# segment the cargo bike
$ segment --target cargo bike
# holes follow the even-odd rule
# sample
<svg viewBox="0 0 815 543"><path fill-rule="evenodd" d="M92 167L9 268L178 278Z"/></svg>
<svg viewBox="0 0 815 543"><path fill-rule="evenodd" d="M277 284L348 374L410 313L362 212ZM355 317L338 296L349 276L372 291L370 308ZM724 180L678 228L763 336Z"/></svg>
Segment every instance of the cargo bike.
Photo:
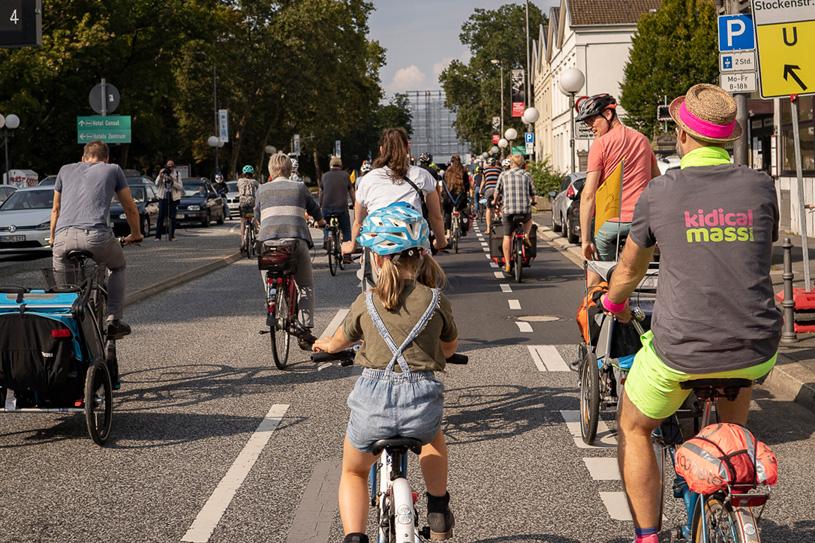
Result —
<svg viewBox="0 0 815 543"><path fill-rule="evenodd" d="M107 270L94 262L90 251L69 251L67 256L74 269L59 278L50 270L43 270L45 288L34 289L20 286L0 286L0 405L2 413L32 413L83 414L89 435L94 442L101 446L105 444L111 434L113 389L118 387L119 377L115 338L108 337L105 321L107 305Z"/></svg>

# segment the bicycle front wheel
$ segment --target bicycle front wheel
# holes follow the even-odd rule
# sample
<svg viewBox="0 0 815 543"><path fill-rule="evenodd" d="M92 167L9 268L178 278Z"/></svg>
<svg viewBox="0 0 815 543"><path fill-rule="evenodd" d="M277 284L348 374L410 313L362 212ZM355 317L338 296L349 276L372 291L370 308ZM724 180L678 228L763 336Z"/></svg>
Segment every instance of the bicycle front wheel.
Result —
<svg viewBox="0 0 815 543"><path fill-rule="evenodd" d="M288 332L289 301L286 294L287 284L279 286L276 296L275 312L273 316L270 332L271 341L274 363L278 369L285 369L287 365L291 338Z"/></svg>
<svg viewBox="0 0 815 543"><path fill-rule="evenodd" d="M90 366L86 373L84 392L84 402L85 418L89 435L95 443L101 446L105 444L110 434L112 423L112 387L111 378L106 363L97 361Z"/></svg>
<svg viewBox="0 0 815 543"><path fill-rule="evenodd" d="M580 370L580 415L579 419L582 439L587 445L592 445L596 437L598 423L600 413L599 372L596 358L593 353L587 351L585 356L581 363Z"/></svg>
<svg viewBox="0 0 815 543"><path fill-rule="evenodd" d="M734 509L729 506L725 505L725 497L721 492L709 496L704 497L704 522L701 515L701 508L697 506L694 511L693 532L692 539L693 543L760 543L756 520L749 510L740 508Z"/></svg>
<svg viewBox="0 0 815 543"><path fill-rule="evenodd" d="M521 247L517 246L519 242L517 240L515 241L516 247L515 253L514 272L514 276L517 283L521 283L522 281L523 255L523 251Z"/></svg>
<svg viewBox="0 0 815 543"><path fill-rule="evenodd" d="M328 259L329 271L332 276L336 276L337 271L338 263L335 251L335 246L336 244L334 234L333 232L330 232L326 239L326 248Z"/></svg>

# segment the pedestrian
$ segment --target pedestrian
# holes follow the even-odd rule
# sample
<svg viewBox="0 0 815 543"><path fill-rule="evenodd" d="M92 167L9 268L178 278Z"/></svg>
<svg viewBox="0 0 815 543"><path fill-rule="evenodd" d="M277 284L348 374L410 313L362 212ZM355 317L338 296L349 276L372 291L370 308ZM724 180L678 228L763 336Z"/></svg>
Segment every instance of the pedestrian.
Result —
<svg viewBox="0 0 815 543"><path fill-rule="evenodd" d="M583 257L588 260L615 261L617 256L617 240L625 238L630 230L635 206L650 180L660 175L656 157L647 138L639 132L622 124L618 115L616 98L607 94L600 94L589 97L581 97L576 103L577 114L576 121L585 123L596 135L590 149L588 159L588 171L585 184L581 194L580 219ZM592 223L595 219L597 202L596 197L602 185L611 179L616 170L622 168L622 185L620 206L611 218L597 226L595 237ZM591 277L591 283L599 282L600 278L596 275Z"/></svg>
<svg viewBox="0 0 815 543"><path fill-rule="evenodd" d="M654 454L652 431L679 409L692 392L681 384L700 379L726 379L761 380L775 365L781 333L782 317L776 305L771 275L773 244L779 237L779 212L774 181L763 172L732 164L726 145L745 136L736 120L737 108L734 98L718 86L700 83L672 102L668 110L676 124L681 170L672 170L650 183L638 200L629 237L602 304L606 311L626 323L632 318L628 299L646 273L658 243L660 252L660 274L651 329L641 337L642 344L628 376L618 414L618 456L622 478L634 522L636 543L659 543L662 503L660 473ZM732 399L718 401L716 414L720 422L747 425L752 387L745 387Z"/></svg>
<svg viewBox="0 0 815 543"><path fill-rule="evenodd" d="M348 174L343 168L342 158L335 156L330 159L330 171L323 174L320 184L320 203L323 216L327 221L332 215L337 217L344 242L351 239L351 225L348 204L354 202L355 192ZM346 263L351 258L346 255ZM325 240L328 234L326 229Z"/></svg>
<svg viewBox="0 0 815 543"><path fill-rule="evenodd" d="M92 253L94 261L110 270L106 321L109 337L119 339L130 333L130 327L122 321L125 293L125 254L119 241L108 224L112 199L115 194L124 210L131 233L125 239L125 243L139 243L143 238L138 210L123 171L118 165L108 164L109 150L107 145L99 140L85 144L82 162L65 165L59 171L54 188L54 198L50 224L53 253L53 267L58 283L62 285L75 282L69 279L72 271L67 255L70 251L85 250Z"/></svg>
<svg viewBox="0 0 815 543"><path fill-rule="evenodd" d="M161 241L165 228L165 221L169 221L168 237L169 241L174 241L175 237L177 205L184 193L183 184L180 178L180 174L175 168L174 161L168 160L165 166L159 173L156 179L157 188L157 192L159 199L159 215L156 230L156 241Z"/></svg>

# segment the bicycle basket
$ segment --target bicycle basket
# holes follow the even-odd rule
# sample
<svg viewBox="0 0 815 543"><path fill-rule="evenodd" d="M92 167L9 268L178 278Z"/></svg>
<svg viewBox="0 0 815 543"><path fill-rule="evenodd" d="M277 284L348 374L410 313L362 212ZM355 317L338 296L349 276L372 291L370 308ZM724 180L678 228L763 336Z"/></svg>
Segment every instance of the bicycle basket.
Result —
<svg viewBox="0 0 815 543"><path fill-rule="evenodd" d="M277 274L286 274L293 273L295 268L295 256L298 246L299 240L271 240L258 243L258 265L260 270L265 270Z"/></svg>
<svg viewBox="0 0 815 543"><path fill-rule="evenodd" d="M757 440L753 434L745 427L730 423L721 423L707 426L695 437L684 443L676 453L676 470L686 481L691 490L701 494L708 495L732 485L751 486L777 484L778 468L776 456L766 444Z"/></svg>

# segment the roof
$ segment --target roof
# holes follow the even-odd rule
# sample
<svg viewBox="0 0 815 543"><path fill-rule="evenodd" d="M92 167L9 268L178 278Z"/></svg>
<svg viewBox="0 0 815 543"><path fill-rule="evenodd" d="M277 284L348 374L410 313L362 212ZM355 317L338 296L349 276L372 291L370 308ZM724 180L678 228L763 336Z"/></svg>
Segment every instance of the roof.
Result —
<svg viewBox="0 0 815 543"><path fill-rule="evenodd" d="M570 15L572 26L609 25L636 24L642 15L657 9L661 6L662 0L566 0Z"/></svg>

